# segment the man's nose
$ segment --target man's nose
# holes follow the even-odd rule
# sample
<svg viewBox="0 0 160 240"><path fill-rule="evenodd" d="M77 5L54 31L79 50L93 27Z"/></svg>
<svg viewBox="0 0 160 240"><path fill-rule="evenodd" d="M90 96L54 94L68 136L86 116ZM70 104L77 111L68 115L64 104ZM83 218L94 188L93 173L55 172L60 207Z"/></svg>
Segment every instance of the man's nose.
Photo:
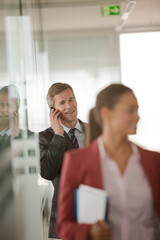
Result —
<svg viewBox="0 0 160 240"><path fill-rule="evenodd" d="M3 112L7 112L8 113L9 112L9 108L7 104L4 104L2 108L1 108Z"/></svg>
<svg viewBox="0 0 160 240"><path fill-rule="evenodd" d="M72 106L73 105L69 102L66 103L66 108L71 108Z"/></svg>

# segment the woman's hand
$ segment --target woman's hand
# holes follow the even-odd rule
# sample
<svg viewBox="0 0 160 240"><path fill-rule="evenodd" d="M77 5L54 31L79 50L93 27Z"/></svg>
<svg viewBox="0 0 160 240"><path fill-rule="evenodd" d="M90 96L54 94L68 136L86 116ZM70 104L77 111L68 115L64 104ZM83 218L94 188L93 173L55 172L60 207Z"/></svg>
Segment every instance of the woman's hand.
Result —
<svg viewBox="0 0 160 240"><path fill-rule="evenodd" d="M89 239L92 240L111 240L111 227L108 225L107 225L105 221L97 221L96 223L91 226L89 233Z"/></svg>

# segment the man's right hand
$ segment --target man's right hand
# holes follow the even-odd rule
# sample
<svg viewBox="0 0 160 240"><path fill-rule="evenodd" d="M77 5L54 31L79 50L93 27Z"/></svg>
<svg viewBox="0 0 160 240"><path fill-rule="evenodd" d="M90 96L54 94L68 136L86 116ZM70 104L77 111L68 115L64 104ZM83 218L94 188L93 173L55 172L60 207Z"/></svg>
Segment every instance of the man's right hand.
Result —
<svg viewBox="0 0 160 240"><path fill-rule="evenodd" d="M11 118L11 134L12 138L14 138L18 136L20 131L19 124L19 116L18 111L17 113L16 111L12 113Z"/></svg>
<svg viewBox="0 0 160 240"><path fill-rule="evenodd" d="M60 113L59 110L55 109L55 111L53 108L50 114L50 118L51 128L53 129L54 133L58 135L62 135L63 137L64 131L64 130L60 123L61 122L60 120L60 116L59 118Z"/></svg>

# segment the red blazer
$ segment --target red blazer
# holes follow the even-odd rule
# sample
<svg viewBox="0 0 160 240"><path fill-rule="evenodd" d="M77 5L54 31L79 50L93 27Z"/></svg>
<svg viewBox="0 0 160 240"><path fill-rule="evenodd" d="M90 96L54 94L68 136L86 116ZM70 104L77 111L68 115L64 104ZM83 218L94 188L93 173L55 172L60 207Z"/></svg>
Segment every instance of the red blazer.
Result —
<svg viewBox="0 0 160 240"><path fill-rule="evenodd" d="M89 224L77 224L74 215L74 189L78 188L79 184L84 184L98 188L103 189L102 181L100 157L99 152L97 140L95 140L88 146L82 149L66 152L65 156L62 170L61 174L60 191L58 205L58 211L57 232L60 237L64 240L87 240L90 226ZM143 167L151 187L153 195L156 210L160 219L160 154L156 152L149 151L138 147L140 152L141 158L141 163Z"/></svg>

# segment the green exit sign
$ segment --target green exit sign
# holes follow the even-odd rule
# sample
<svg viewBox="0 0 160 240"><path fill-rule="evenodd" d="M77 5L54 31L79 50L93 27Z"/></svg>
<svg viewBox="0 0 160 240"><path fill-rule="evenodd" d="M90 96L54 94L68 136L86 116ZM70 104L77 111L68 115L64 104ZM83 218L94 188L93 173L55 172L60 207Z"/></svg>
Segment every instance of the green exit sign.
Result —
<svg viewBox="0 0 160 240"><path fill-rule="evenodd" d="M120 6L102 6L101 9L101 16L105 16L116 15L120 15Z"/></svg>

